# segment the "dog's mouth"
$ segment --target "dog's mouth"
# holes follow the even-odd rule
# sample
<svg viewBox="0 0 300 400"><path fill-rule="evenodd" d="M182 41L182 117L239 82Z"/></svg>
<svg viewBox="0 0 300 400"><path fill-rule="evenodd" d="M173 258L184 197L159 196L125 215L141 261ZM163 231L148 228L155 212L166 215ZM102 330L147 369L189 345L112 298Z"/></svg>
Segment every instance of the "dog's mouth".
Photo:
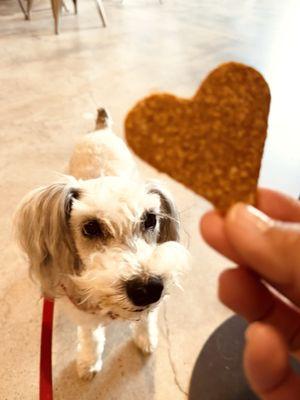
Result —
<svg viewBox="0 0 300 400"><path fill-rule="evenodd" d="M137 309L121 308L120 311L116 312L114 311L110 311L106 312L106 316L113 320L118 320L116 319L133 321L138 321L140 320L143 313L147 312L147 307L142 307L144 308Z"/></svg>
<svg viewBox="0 0 300 400"><path fill-rule="evenodd" d="M65 285L61 284L61 287L65 295L74 306L80 311L87 313L91 315L100 316L105 316L113 320L121 319L120 320L138 321L144 313L147 313L153 309L155 305L149 305L145 306L133 307L117 304L114 304L110 307L108 304L104 305L100 302L94 305L90 304L87 300L70 295Z"/></svg>

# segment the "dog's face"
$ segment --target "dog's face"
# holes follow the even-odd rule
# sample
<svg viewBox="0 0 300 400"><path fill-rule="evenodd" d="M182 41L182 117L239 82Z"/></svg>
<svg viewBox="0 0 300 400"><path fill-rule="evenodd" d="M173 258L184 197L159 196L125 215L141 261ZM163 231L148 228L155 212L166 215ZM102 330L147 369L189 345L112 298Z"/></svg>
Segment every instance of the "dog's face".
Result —
<svg viewBox="0 0 300 400"><path fill-rule="evenodd" d="M188 259L187 251L178 242L178 216L174 205L169 195L156 184L137 182L118 177L102 177L97 179L53 185L33 192L22 202L18 214L18 221L19 238L22 246L29 257L32 270L39 277L45 294L58 295L65 291L76 306L86 312L118 318L134 320L157 305L180 274L186 267Z"/></svg>

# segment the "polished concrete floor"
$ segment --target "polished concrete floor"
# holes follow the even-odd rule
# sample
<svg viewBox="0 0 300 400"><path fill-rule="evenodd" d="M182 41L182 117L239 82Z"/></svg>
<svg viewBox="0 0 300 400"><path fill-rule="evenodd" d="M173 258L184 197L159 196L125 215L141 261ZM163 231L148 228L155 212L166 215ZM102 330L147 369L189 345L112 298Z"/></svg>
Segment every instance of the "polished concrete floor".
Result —
<svg viewBox="0 0 300 400"><path fill-rule="evenodd" d="M93 127L96 107L105 105L113 116L117 133L123 136L123 122L127 111L140 98L153 91L168 91L187 97L193 94L202 78L211 68L224 61L233 60L249 63L259 69L270 83L273 98L270 119L270 127L261 176L261 184L283 190L296 197L300 189L300 124L299 120L300 60L298 53L299 21L300 6L298 1L250 0L166 0L161 4L155 0L104 0L109 26L102 29L94 0L80 0L78 16L63 13L60 36L53 35L53 24L49 0L34 0L32 21L24 21L16 0L0 0L0 8L0 271L0 398L5 400L36 399L38 391L39 346L41 307L38 290L27 276L27 267L12 238L12 215L22 196L31 189L54 180L57 172L63 171L75 140ZM106 350L104 369L91 383L81 383L76 376L74 363L75 347L75 328L57 309L54 336L54 382L55 400L140 399L155 400L186 399L193 365L200 350L211 333L231 313L216 301L217 277L221 270L231 264L206 246L198 233L198 221L209 204L167 177L139 161L144 176L157 177L165 181L175 196L180 210L183 227L182 238L194 257L192 270L183 281L183 291L175 290L160 312L160 339L158 351L152 357L144 358L133 345L126 325L110 326Z"/></svg>

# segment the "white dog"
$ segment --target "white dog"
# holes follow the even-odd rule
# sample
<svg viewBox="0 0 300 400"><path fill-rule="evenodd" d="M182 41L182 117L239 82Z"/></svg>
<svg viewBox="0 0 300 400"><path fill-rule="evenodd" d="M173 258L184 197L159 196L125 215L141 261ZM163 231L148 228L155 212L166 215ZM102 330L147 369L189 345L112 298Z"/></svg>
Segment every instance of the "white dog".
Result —
<svg viewBox="0 0 300 400"><path fill-rule="evenodd" d="M69 175L64 181L33 190L22 201L16 215L17 234L20 245L29 258L30 272L39 280L43 296L60 299L78 325L78 345L77 366L79 377L90 380L101 368L105 337L105 326L115 319L131 321L134 341L143 352L151 353L157 345L157 312L158 306L171 285L186 268L188 263L188 254L186 249L178 243L178 216L170 194L163 190L157 182L144 182L139 178L133 158L123 141L112 132L110 120L105 110L99 109L95 131L84 136L75 147L69 165Z"/></svg>

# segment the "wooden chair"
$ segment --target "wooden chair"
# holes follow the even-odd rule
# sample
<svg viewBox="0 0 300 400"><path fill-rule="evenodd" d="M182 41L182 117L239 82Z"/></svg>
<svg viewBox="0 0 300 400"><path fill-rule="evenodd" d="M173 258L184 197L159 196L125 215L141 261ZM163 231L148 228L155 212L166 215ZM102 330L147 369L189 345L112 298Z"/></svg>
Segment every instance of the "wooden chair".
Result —
<svg viewBox="0 0 300 400"><path fill-rule="evenodd" d="M67 11L67 8L63 0L51 0L51 4L53 16L54 17L55 29L55 34L59 34L60 20L61 10L63 6ZM30 16L33 3L33 0L26 0L26 8L22 2L22 0L18 0L20 6L23 13L24 13L25 19L30 20ZM107 21L105 12L102 0L95 0L100 16L103 26L106 27L107 25ZM78 10L77 4L77 0L72 0L74 5L74 11L76 15Z"/></svg>

